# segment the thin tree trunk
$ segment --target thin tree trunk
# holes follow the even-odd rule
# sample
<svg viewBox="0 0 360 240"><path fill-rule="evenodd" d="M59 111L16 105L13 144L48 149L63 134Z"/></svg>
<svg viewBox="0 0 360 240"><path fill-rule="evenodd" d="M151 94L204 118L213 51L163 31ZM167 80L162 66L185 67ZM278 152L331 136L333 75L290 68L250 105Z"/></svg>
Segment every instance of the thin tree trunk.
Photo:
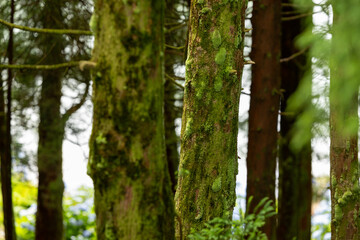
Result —
<svg viewBox="0 0 360 240"><path fill-rule="evenodd" d="M95 11L93 16L95 36L94 59L97 63L97 67L93 71L94 90L93 99L94 107L93 128L90 145L89 173L94 181L95 195L95 205L98 239L159 239L170 240L174 238L174 215L173 196L165 153L163 109L164 91L163 84L164 28L164 1L154 0L121 1L113 0L96 0L95 5Z"/></svg>
<svg viewBox="0 0 360 240"><path fill-rule="evenodd" d="M179 168L178 185L175 197L177 213L180 219L176 226L176 239L186 239L191 229L200 230L207 221L215 217L222 217L231 218L236 198L235 191L237 168L237 148L238 114L243 61L244 18L246 6L246 1L230 1L226 3L215 1L191 1L190 16L190 25L188 55L186 62L186 78L182 122L180 164Z"/></svg>
<svg viewBox="0 0 360 240"><path fill-rule="evenodd" d="M357 31L358 22L354 21L351 12L354 13L353 7L352 3L344 2L338 3L334 2L332 3L334 18L332 32L333 33L330 63L331 76L330 83L330 166L331 200L331 240L354 239L360 239L360 219L359 214L360 208L359 173L358 150L358 128L359 124L358 109L359 71L353 71L355 62L359 60L357 54L359 49L357 42L349 28Z"/></svg>
<svg viewBox="0 0 360 240"><path fill-rule="evenodd" d="M11 125L12 85L13 73L11 69L7 69L7 96L6 113L5 115L4 93L2 80L0 86L1 90L0 91L0 129L1 127L0 135L2 139L0 147L1 155L0 153L1 163L1 183L3 202L4 221L5 237L6 240L14 240L16 239L14 214L13 210L11 177L12 177L11 171L12 167L11 146ZM13 29L9 29L9 38L7 51L8 61L9 65L13 63ZM14 0L11 0L11 9L10 22L13 23L15 10Z"/></svg>
<svg viewBox="0 0 360 240"><path fill-rule="evenodd" d="M281 74L281 87L284 91L281 101L281 109L280 132L281 138L279 142L280 146L279 163L279 184L278 227L277 234L278 240L292 240L295 238L298 240L311 240L311 214L312 192L311 163L311 139L307 139L306 143L299 149L295 150L290 147L290 143L294 138L294 125L297 119L305 109L299 109L290 115L286 113L289 98L295 93L298 88L301 81L311 81L311 79L303 80L306 71L309 71L309 65L307 62L307 54L305 53L297 57L282 63ZM282 58L286 58L301 51L295 45L295 41L298 35L304 31L306 26L301 18L296 20L282 22L282 35L281 40ZM295 12L295 8L291 7L283 7L282 12ZM305 108L312 103L310 98L306 100L307 106L301 106ZM309 93L307 96L311 96L311 84L307 84ZM311 137L311 128L302 130L307 132ZM283 0L283 3L291 3L287 0Z"/></svg>
<svg viewBox="0 0 360 240"><path fill-rule="evenodd" d="M175 97L179 91L179 89L173 82L166 78L165 86L164 105L165 135L166 154L172 187L174 194L176 190L177 179L176 172L178 168L179 162L179 158L178 147L179 139L176 134L175 127L175 119L179 117L180 114L175 105ZM173 23L181 20L176 8L182 1L166 0L165 2L166 4L165 19L169 21L169 23ZM165 52L165 73L170 76L175 76L174 68L178 63L183 61L182 57L170 52ZM184 44L186 36L183 36L183 39L179 38L179 31L184 31L182 27L177 30L173 30L165 34L165 43L169 45L175 46L179 44Z"/></svg>
<svg viewBox="0 0 360 240"><path fill-rule="evenodd" d="M50 71L44 71L42 75L42 83L41 96L39 101L40 117L40 121L38 129L39 136L38 149L38 165L39 177L35 235L37 240L61 240L64 238L63 215L62 200L64 188L64 184L62 178L62 145L64 134L64 123L61 117L60 113L62 81L62 70L52 70ZM47 64L54 64L62 62L63 41L62 36L47 34L42 37L41 47L45 56L44 61ZM63 19L61 11L63 1L55 0L47 0L42 10L42 21L44 28L62 28Z"/></svg>
<svg viewBox="0 0 360 240"><path fill-rule="evenodd" d="M247 199L253 195L253 200L249 209L250 213L254 210L253 209L264 197L268 197L275 202L275 175L277 148L277 129L280 94L280 34L281 0L272 1L266 0L253 2L253 8L252 27L254 30L252 34L252 47L251 58L255 63L252 68L252 74L251 95L249 115L249 133L247 163ZM269 239L276 239L276 217L268 218L263 229Z"/></svg>

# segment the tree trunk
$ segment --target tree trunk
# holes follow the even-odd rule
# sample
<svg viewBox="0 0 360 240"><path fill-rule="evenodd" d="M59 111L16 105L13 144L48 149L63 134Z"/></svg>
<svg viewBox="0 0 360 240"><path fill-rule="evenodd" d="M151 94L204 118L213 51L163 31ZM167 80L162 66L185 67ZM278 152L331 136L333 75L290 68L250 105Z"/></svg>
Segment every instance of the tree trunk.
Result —
<svg viewBox="0 0 360 240"><path fill-rule="evenodd" d="M11 171L12 167L11 144L12 139L11 136L11 118L12 110L11 112L12 100L12 85L13 73L11 69L7 69L7 96L6 113L5 108L3 84L2 79L0 81L0 136L2 136L0 142L1 175L1 189L2 191L4 220L5 238L7 240L16 240L15 223L14 214L13 210L11 177L12 177ZM13 63L13 29L9 29L9 37L7 51L8 63L11 64ZM11 10L10 18L10 22L13 23L15 10L14 0L11 0L10 5Z"/></svg>
<svg viewBox="0 0 360 240"><path fill-rule="evenodd" d="M357 28L360 20L354 21L353 14L357 12L359 8L354 8L354 2L332 2L334 17L332 32L333 33L330 63L331 76L330 83L330 172L331 194L331 240L354 239L360 239L360 219L359 215L360 207L360 203L358 149L358 128L359 124L358 113L359 70L354 71L354 65L358 63L359 53L358 41L353 36L353 30L356 34L360 34Z"/></svg>
<svg viewBox="0 0 360 240"><path fill-rule="evenodd" d="M50 71L44 71L42 75L42 83L41 96L39 101L40 117L40 121L38 129L39 134L38 153L38 168L39 174L38 193L35 236L37 240L61 240L64 238L63 223L63 214L62 201L64 186L62 178L62 145L64 134L64 124L60 114L62 79L62 70L52 70ZM41 47L45 56L44 61L47 64L54 64L63 62L63 39L61 36L48 34L41 37ZM63 1L55 0L47 0L42 10L42 21L44 28L62 28L63 18L61 11Z"/></svg>
<svg viewBox="0 0 360 240"><path fill-rule="evenodd" d="M292 240L295 238L298 240L311 240L311 214L312 192L311 161L311 138L307 139L305 144L299 149L295 150L290 147L290 143L294 138L294 128L297 118L311 105L311 98L305 100L307 106L301 106L305 109L299 109L295 110L294 114L287 114L288 101L298 88L301 81L311 81L311 79L303 80L305 72L309 71L309 65L307 62L307 55L305 53L297 57L282 63L281 72L281 87L284 91L281 101L281 108L280 133L281 137L280 141L279 168L279 184L278 227L277 234L278 240ZM304 21L300 19L282 22L282 27L281 48L282 58L287 58L300 51L295 45L295 40L298 35L302 33L305 29ZM294 7L283 7L282 12L296 12ZM310 93L306 96L311 96L311 84L308 84L309 88L306 90ZM311 128L307 129L303 129L311 137ZM291 3L287 0L283 0L283 3Z"/></svg>
<svg viewBox="0 0 360 240"><path fill-rule="evenodd" d="M190 15L190 25L188 55L186 62L186 78L182 121L180 162L177 191L175 197L176 207L181 223L177 222L176 239L186 239L191 229L200 230L208 220L217 217L224 217L231 218L236 198L235 191L237 168L237 147L238 113L243 61L244 18L246 6L246 1L234 1L223 3L216 1L208 1L199 0L191 2Z"/></svg>
<svg viewBox="0 0 360 240"><path fill-rule="evenodd" d="M268 197L275 202L275 175L277 148L277 130L280 95L280 27L280 22L281 0L272 1L267 0L253 2L253 9L252 26L254 30L252 34L252 47L251 58L255 63L252 68L252 74L251 95L249 115L249 132L247 162L247 199L253 195L253 200L249 209L250 213L254 210L253 209L264 197ZM263 229L269 239L276 239L276 216L268 218Z"/></svg>
<svg viewBox="0 0 360 240"><path fill-rule="evenodd" d="M179 158L178 147L179 139L176 134L175 127L176 129L175 121L181 114L179 108L175 104L175 96L179 94L180 89L171 81L167 78L165 83L164 108L165 132L166 154L172 187L174 194L176 190L177 178L176 173L179 163ZM186 35L180 35L184 31L184 27L181 27L174 30L177 26L173 27L171 31L174 22L181 21L180 16L176 8L183 2L179 0L166 0L165 3L165 23L168 23L170 31L165 33L165 44L173 46L184 45L186 40ZM174 67L178 64L182 64L183 60L181 53L184 52L180 50L176 54L169 51L165 51L165 73L169 76L175 76Z"/></svg>
<svg viewBox="0 0 360 240"><path fill-rule="evenodd" d="M93 72L94 89L93 100L94 105L93 128L90 145L89 173L94 181L95 195L95 205L98 239L163 239L170 240L174 238L174 215L173 196L165 154L163 104L163 62L164 50L163 21L164 1L154 0L130 0L126 1L106 0L97 0L95 4L95 12L93 16L93 25L95 34L94 61L98 62Z"/></svg>

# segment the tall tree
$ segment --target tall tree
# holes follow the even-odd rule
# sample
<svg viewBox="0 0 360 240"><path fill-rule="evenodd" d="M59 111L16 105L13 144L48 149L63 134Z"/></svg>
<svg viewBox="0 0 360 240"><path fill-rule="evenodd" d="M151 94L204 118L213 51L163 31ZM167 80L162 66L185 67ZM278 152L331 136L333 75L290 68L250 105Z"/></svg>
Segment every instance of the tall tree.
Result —
<svg viewBox="0 0 360 240"><path fill-rule="evenodd" d="M12 87L13 73L11 69L7 69L7 82L6 106L4 100L4 85L2 79L0 81L0 134L1 138L0 143L1 175L1 186L3 202L4 222L5 236L6 240L16 240L15 226L15 222L13 210L12 194L11 173L12 166L11 145L11 117L12 113L11 109L12 103ZM11 64L13 63L13 49L14 45L13 36L13 29L9 28L9 38L8 42L7 53L8 63ZM14 21L15 7L14 0L10 0L10 22L13 23Z"/></svg>
<svg viewBox="0 0 360 240"><path fill-rule="evenodd" d="M186 78L182 122L180 163L179 168L178 185L175 197L177 214L180 216L176 226L176 239L186 239L192 228L199 231L207 221L215 217L231 217L236 198L235 191L235 179L237 172L237 147L238 113L242 72L244 62L243 58L244 18L247 1L228 1L224 2L197 0L191 1L190 12L190 27L188 45L188 54L186 62Z"/></svg>
<svg viewBox="0 0 360 240"><path fill-rule="evenodd" d="M179 158L178 148L179 138L176 133L175 128L176 128L175 121L176 118L180 117L182 109L175 104L181 102L176 97L182 96L183 89L176 83L177 77L175 74L175 69L181 65L183 65L185 48L184 47L186 40L186 20L181 19L184 17L187 19L188 15L186 10L188 7L184 0L166 0L165 23L166 28L165 37L165 42L168 47L165 51L165 72L166 76L164 101L165 101L164 109L165 131L166 154L173 191L175 193L177 181L176 171L178 170Z"/></svg>
<svg viewBox="0 0 360 240"><path fill-rule="evenodd" d="M65 126L71 115L81 107L85 101L89 87L89 80L86 80L86 74L79 74L78 71L71 69L65 72L64 69L57 68L50 70L44 70L41 75L42 79L41 90L39 102L40 121L38 129L39 135L37 165L38 163L39 178L36 223L36 239L64 239L62 197L63 199L64 184L62 178L62 146L65 130ZM66 38L63 35L47 33L39 36L38 44L43 53L42 62L49 65L62 63L68 58L77 58L86 57L86 47L83 39L77 36L70 36ZM74 13L76 6L86 8L86 5L77 5L66 0L45 0L40 16L40 20L43 28L52 29L64 29L82 24L80 28L87 25L86 13L79 21L78 15L81 10L78 10L78 14ZM65 78L76 78L80 83L83 80L86 85L85 89L79 100L66 110L64 114L61 114L61 106L62 88ZM74 14L67 17L66 22L63 13L64 9ZM73 47L75 41L77 52L73 53ZM65 51L65 47L69 48Z"/></svg>
<svg viewBox="0 0 360 240"><path fill-rule="evenodd" d="M174 214L173 197L165 154L163 104L163 75L164 37L163 33L164 21L164 0L130 0L126 1L108 0L96 0L95 5L95 11L91 21L95 34L95 44L93 52L93 57L97 64L93 72L94 89L93 100L94 105L93 128L90 143L89 173L94 181L95 195L95 210L97 217L97 235L99 239L174 239Z"/></svg>
<svg viewBox="0 0 360 240"><path fill-rule="evenodd" d="M63 225L63 216L62 199L64 187L62 176L62 145L64 134L64 125L60 113L63 70L59 69L50 71L43 71L42 76L41 95L39 100L40 120L38 130L39 134L38 151L38 162L37 160L39 175L36 223L36 240L42 240L49 239L60 240L64 238ZM64 47L63 37L60 35L53 35L47 34L41 36L41 48L44 54L44 61L48 64L54 64L63 62L64 58L62 54ZM49 0L44 2L41 14L41 21L44 28L50 28L59 29L64 28L62 9L64 1L53 0Z"/></svg>
<svg viewBox="0 0 360 240"><path fill-rule="evenodd" d="M249 119L248 149L247 160L247 186L246 195L248 200L250 196L254 197L249 210L251 214L254 208L264 197L268 197L275 202L275 174L277 150L277 132L278 116L280 96L280 35L281 27L280 23L281 15L281 0L253 1L253 9L252 26L254 30L252 34L252 45L251 58L255 63L252 68L251 98L250 102ZM264 230L269 239L276 239L276 217L272 217L267 220Z"/></svg>
<svg viewBox="0 0 360 240"><path fill-rule="evenodd" d="M282 0L283 6L282 11L284 18L281 25L282 34L281 37L281 52L282 56L281 75L281 89L284 91L281 100L281 108L280 131L281 138L279 142L279 186L277 239L282 240L291 240L295 238L299 240L311 240L311 214L312 192L311 163L311 128L301 130L308 132L306 136L309 136L301 147L295 149L290 145L294 140L295 134L298 134L294 130L296 121L305 110L306 112L311 104L311 85L301 81L311 81L311 78L304 79L305 75L309 70L307 51L300 49L296 46L295 41L308 25L301 17L286 21L285 19L291 19L292 15L299 15L299 9L294 8L289 0ZM307 87L308 93L302 96L308 98L303 101L302 109L294 109L290 112L288 108L288 102L293 94L299 89L300 84Z"/></svg>
<svg viewBox="0 0 360 240"><path fill-rule="evenodd" d="M357 40L360 35L360 32L357 27L360 22L360 17L357 15L359 8L356 1L347 1L345 2L332 2L334 18L332 32L333 34L331 46L330 69L331 73L330 86L330 136L331 140L330 151L330 169L332 218L331 225L331 240L350 239L360 239L360 219L359 215L360 207L359 173L358 158L358 124L359 126L358 111L359 71L357 66L360 64L360 47Z"/></svg>

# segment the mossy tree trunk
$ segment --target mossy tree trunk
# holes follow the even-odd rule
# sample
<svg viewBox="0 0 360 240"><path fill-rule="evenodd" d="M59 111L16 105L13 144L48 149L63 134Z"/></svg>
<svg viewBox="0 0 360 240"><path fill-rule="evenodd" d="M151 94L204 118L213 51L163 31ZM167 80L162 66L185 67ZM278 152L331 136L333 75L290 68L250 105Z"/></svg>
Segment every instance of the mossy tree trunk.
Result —
<svg viewBox="0 0 360 240"><path fill-rule="evenodd" d="M360 204L359 172L358 153L358 128L359 124L358 113L359 72L357 67L359 63L359 54L360 50L356 36L360 34L358 28L359 20L353 18L354 12L358 11L358 8L354 8L356 1L348 1L344 2L332 2L334 17L331 55L330 62L331 77L330 82L330 137L331 141L330 148L330 169L331 203L331 240L354 239L360 239L360 216L359 218Z"/></svg>
<svg viewBox="0 0 360 240"><path fill-rule="evenodd" d="M12 103L12 87L13 73L11 69L7 69L7 79L6 83L7 89L7 101L5 105L5 94L3 80L0 78L0 149L1 171L1 187L3 207L3 220L6 240L16 240L15 223L13 208L12 193L12 184L11 180L12 174L12 163L11 144L12 140L11 135L11 119L12 113L11 109ZM9 65L13 63L14 44L13 37L13 29L9 29L9 37L7 49L7 56ZM10 22L14 22L15 7L14 0L10 0Z"/></svg>
<svg viewBox="0 0 360 240"><path fill-rule="evenodd" d="M307 139L306 143L299 149L293 149L290 145L294 138L294 128L297 118L311 105L311 98L304 100L307 105L289 114L287 112L288 102L290 98L297 90L301 81L307 81L311 79L302 80L309 69L307 54L304 53L296 58L283 62L281 68L281 87L284 91L281 100L281 108L280 131L281 138L279 142L280 146L279 161L279 183L278 216L277 239L282 240L292 240L295 238L299 240L311 240L311 214L312 192L311 161L311 138ZM304 31L306 26L303 19L298 19L290 21L283 21L282 25L281 50L282 58L287 58L292 55L301 51L295 45L295 41L298 35ZM282 12L296 12L296 9L292 7L283 7ZM309 94L304 96L311 96L311 84L307 84ZM307 129L302 130L307 131L307 135L311 137L311 128ZM282 3L291 3L287 0L283 0Z"/></svg>
<svg viewBox="0 0 360 240"><path fill-rule="evenodd" d="M90 156L88 170L94 182L97 235L98 239L165 239L174 239L174 215L173 196L165 154L163 104L164 80L163 76L164 40L163 30L164 12L164 0L129 0L125 1L109 0L96 0L95 5L95 10L92 23L95 34L94 61L98 62L93 72L93 100L94 106L93 129L90 141Z"/></svg>
<svg viewBox="0 0 360 240"><path fill-rule="evenodd" d="M39 103L40 117L40 121L38 129L39 134L38 151L38 162L37 160L39 175L35 238L38 240L46 240L51 239L56 240L60 240L64 239L63 214L62 201L64 186L62 178L62 145L64 134L64 123L60 115L62 79L63 75L61 70L52 70L42 72L42 80L41 93ZM41 36L39 46L42 50L44 55L44 63L49 64L56 64L64 61L62 53L64 47L62 36L49 34ZM63 28L63 18L61 10L65 1L53 0L46 1L41 13L41 20L44 28Z"/></svg>
<svg viewBox="0 0 360 240"><path fill-rule="evenodd" d="M251 95L249 115L249 126L247 164L247 199L253 195L253 200L249 209L251 213L254 208L264 197L268 197L275 202L275 175L277 148L277 133L278 115L280 100L280 53L281 7L281 0L271 1L272 0L253 1L252 34L252 44L251 59L256 63L252 67L252 74ZM269 239L276 239L276 216L268 218L263 229Z"/></svg>
<svg viewBox="0 0 360 240"><path fill-rule="evenodd" d="M211 1L198 0L191 1L190 14L190 26L188 52L186 63L186 78L182 121L180 162L177 191L175 197L177 213L181 222L176 224L176 239L186 239L191 229L200 230L207 221L215 217L224 217L231 218L236 199L235 190L235 180L237 172L237 149L238 113L243 61L244 17L247 1Z"/></svg>

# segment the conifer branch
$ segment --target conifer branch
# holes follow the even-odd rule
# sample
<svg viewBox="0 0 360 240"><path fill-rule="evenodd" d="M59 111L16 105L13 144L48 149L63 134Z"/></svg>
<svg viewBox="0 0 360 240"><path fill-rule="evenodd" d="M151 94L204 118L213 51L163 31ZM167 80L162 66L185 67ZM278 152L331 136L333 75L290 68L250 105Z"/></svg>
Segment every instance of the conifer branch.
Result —
<svg viewBox="0 0 360 240"><path fill-rule="evenodd" d="M50 70L69 67L74 67L79 66L79 65L81 61L71 61L73 62L69 62L51 65L40 65L22 64L18 65L8 64L0 64L0 69L21 69L40 70Z"/></svg>
<svg viewBox="0 0 360 240"><path fill-rule="evenodd" d="M41 33L57 34L76 35L92 35L94 34L90 31L84 30L64 29L50 29L34 28L18 25L8 22L2 19L0 19L0 24L7 26L12 29L14 28L19 29L25 31Z"/></svg>
<svg viewBox="0 0 360 240"><path fill-rule="evenodd" d="M286 58L284 58L280 59L280 63L287 62L292 60L306 52L309 48L310 47L307 47L301 50L302 51L297 52Z"/></svg>

